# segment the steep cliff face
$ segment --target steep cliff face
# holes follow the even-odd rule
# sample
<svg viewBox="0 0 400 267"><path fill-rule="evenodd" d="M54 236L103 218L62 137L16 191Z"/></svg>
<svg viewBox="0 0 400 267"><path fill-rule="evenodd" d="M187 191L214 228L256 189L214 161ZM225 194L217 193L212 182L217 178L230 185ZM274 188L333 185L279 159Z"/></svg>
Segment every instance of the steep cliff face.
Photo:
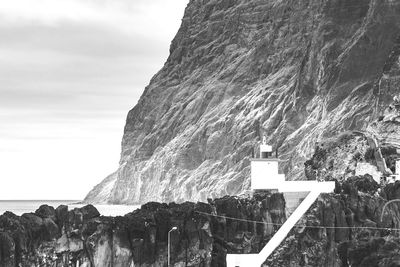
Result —
<svg viewBox="0 0 400 267"><path fill-rule="evenodd" d="M389 116L388 109L399 89L400 2L391 0L305 0L191 0L186 9L181 27L171 44L170 55L163 68L153 77L138 103L128 114L123 138L120 165L118 170L90 192L86 202L143 203L149 201L168 201L204 200L208 197L240 194L249 188L249 161L262 134L281 152L282 169L290 179L303 179L303 163L314 150L315 142L346 130L370 131L397 145L396 120Z"/></svg>

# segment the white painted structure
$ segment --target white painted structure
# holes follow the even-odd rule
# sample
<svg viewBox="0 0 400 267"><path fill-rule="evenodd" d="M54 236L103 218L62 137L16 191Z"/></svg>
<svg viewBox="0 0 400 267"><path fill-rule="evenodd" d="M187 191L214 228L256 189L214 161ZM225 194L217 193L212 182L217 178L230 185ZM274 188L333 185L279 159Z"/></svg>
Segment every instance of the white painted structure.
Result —
<svg viewBox="0 0 400 267"><path fill-rule="evenodd" d="M251 189L254 190L259 189L274 188L278 188L281 183L285 181L285 174L279 174L278 171L279 166L278 165L279 160L275 158L260 158L258 159L251 159Z"/></svg>
<svg viewBox="0 0 400 267"><path fill-rule="evenodd" d="M277 188L281 183L285 181L285 175L278 172L279 168L279 162L278 158L272 157L272 147L266 143L266 138L264 137L261 145L260 146L260 158L251 159L251 190L271 188Z"/></svg>
<svg viewBox="0 0 400 267"><path fill-rule="evenodd" d="M301 181L285 181L285 174L278 174L278 167L279 160L276 158L272 158L272 147L267 145L265 137L264 136L263 142L260 146L260 159L251 159L251 187L253 190L258 189L262 189L266 190L271 189L276 189L280 192L310 192L275 234L261 251L257 254L227 254L227 267L257 267L262 265L265 261L286 237L290 231L304 214L311 206L321 193L330 193L334 191L335 187L335 182Z"/></svg>

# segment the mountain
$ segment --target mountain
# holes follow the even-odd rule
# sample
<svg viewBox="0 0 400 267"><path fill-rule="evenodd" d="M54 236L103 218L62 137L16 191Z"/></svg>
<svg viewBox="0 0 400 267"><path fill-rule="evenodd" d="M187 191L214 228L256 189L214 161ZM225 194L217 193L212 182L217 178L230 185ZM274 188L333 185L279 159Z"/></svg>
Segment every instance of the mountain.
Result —
<svg viewBox="0 0 400 267"><path fill-rule="evenodd" d="M400 90L400 1L390 0L191 0L187 7L179 30L170 47L170 54L164 66L151 80L137 104L128 114L123 136L120 167L92 190L86 197L85 202L108 203L143 203L149 201L169 202L174 201L198 200L242 193L249 189L249 158L254 155L261 136L265 135L270 143L278 150L282 169L290 180L305 179L304 162L311 157L316 143L348 130L366 132L394 147L400 147L399 124L398 116L400 108L396 96Z"/></svg>

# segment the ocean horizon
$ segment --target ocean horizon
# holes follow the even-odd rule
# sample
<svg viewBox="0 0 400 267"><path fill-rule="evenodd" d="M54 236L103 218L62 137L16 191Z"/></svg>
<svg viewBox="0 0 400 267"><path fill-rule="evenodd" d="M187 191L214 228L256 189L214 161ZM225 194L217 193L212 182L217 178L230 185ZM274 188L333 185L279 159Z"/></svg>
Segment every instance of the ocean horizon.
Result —
<svg viewBox="0 0 400 267"><path fill-rule="evenodd" d="M34 212L42 205L48 205L56 208L61 205L67 205L70 210L75 208L79 208L88 204L81 204L82 200L0 200L0 215L7 211L11 212L19 216L25 213L29 213ZM98 204L93 204L97 209L101 215L106 216L122 216L139 208L140 208L140 205L120 205Z"/></svg>

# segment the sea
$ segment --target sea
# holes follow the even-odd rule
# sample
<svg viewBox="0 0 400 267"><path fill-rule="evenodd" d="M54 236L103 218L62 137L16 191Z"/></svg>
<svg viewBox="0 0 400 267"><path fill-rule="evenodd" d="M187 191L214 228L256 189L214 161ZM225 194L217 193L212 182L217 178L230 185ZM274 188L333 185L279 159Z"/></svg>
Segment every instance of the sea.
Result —
<svg viewBox="0 0 400 267"><path fill-rule="evenodd" d="M67 205L70 210L76 208L82 207L87 204L79 204L81 200L0 200L0 215L6 211L10 211L19 216L25 213L35 212L41 205L46 204L55 208L56 208L60 205ZM102 216L122 216L139 208L140 208L140 205L95 205L94 205Z"/></svg>

